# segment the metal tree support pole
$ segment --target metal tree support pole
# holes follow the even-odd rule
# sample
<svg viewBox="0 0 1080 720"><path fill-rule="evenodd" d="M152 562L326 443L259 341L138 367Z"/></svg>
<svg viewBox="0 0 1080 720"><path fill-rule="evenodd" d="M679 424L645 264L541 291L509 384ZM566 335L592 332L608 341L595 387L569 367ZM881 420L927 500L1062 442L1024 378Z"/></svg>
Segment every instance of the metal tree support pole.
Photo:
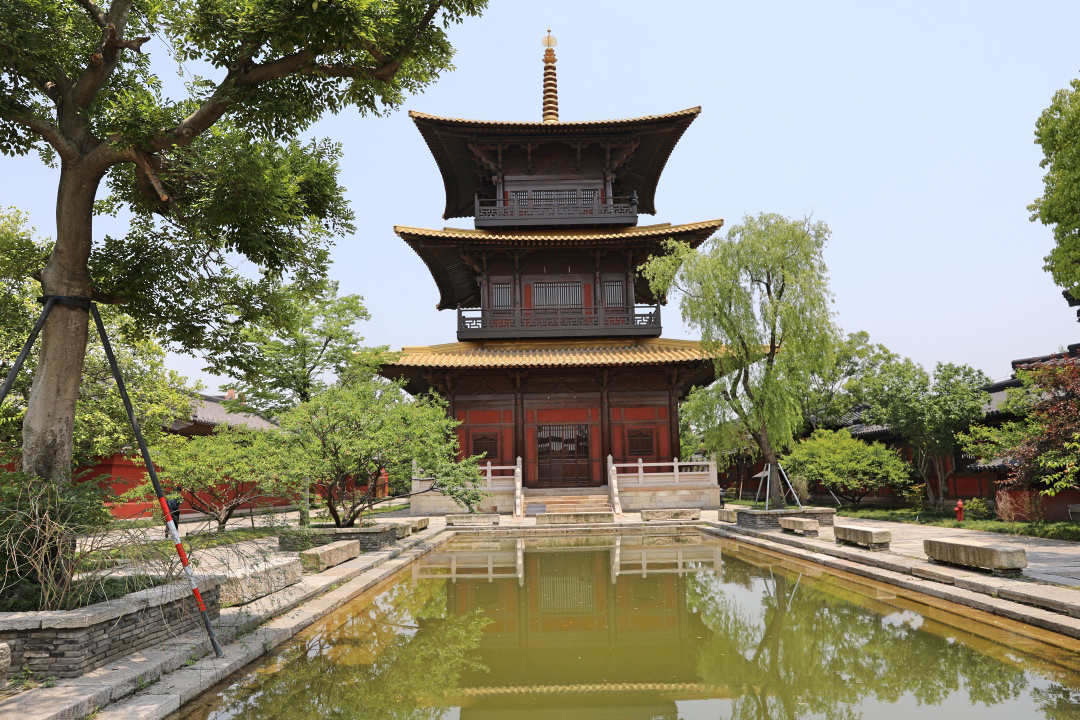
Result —
<svg viewBox="0 0 1080 720"><path fill-rule="evenodd" d="M46 301L43 309L30 334L26 343L17 358L0 391L0 404L6 398L34 343L58 298L57 296L50 296Z"/></svg>
<svg viewBox="0 0 1080 720"><path fill-rule="evenodd" d="M115 380L158 499L164 513L167 528L173 539L184 570L189 580L208 635L217 657L224 657L224 653L218 642L192 571L167 504L147 447L136 418L103 324L96 308L89 299L63 296L47 296L42 298L44 307L27 340L0 390L0 404L5 399L54 306L58 303L66 306L88 310L93 317Z"/></svg>
<svg viewBox="0 0 1080 720"><path fill-rule="evenodd" d="M800 508L802 508L801 502L797 494L794 489L789 477L782 467L782 466L778 461L778 469L781 476L787 483L789 489L795 501Z"/></svg>
<svg viewBox="0 0 1080 720"><path fill-rule="evenodd" d="M208 636L217 657L222 658L224 654L211 623L202 597L181 541L177 528L167 504L164 493L151 458L148 447L142 434L103 323L95 305L91 303L89 307L103 345L104 350L139 447L146 468L165 518L167 530L173 540L184 571L189 581Z"/></svg>

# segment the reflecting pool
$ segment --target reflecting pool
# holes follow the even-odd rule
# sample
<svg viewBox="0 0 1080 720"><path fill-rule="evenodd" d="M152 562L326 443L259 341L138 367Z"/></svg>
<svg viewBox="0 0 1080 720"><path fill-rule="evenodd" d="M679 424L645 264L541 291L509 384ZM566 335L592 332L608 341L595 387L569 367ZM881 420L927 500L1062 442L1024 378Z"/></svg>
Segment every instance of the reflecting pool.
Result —
<svg viewBox="0 0 1080 720"><path fill-rule="evenodd" d="M748 719L964 718L1053 719L1080 718L1080 644L987 615L729 542L693 534L455 539L182 709L174 718L227 720L346 718L567 719Z"/></svg>

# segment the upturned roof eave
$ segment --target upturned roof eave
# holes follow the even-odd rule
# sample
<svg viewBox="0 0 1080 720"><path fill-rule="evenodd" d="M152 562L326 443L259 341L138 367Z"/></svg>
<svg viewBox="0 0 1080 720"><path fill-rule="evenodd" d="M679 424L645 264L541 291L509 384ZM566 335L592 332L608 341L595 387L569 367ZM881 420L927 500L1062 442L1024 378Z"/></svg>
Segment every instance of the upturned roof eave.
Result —
<svg viewBox="0 0 1080 720"><path fill-rule="evenodd" d="M662 224L650 226L638 226L625 230L579 230L546 232L528 231L500 232L449 228L442 230L395 225L394 232L406 242L426 265L439 291L437 310L480 307L475 294L475 278L468 280L464 277L471 273L462 261L437 257L452 247L467 244L513 247L517 245L544 246L581 246L627 244L655 245L668 238L684 239L696 248L722 227L725 220L717 219L680 225Z"/></svg>
<svg viewBox="0 0 1080 720"><path fill-rule="evenodd" d="M446 201L443 219L473 216L475 195L479 188L475 166L470 153L459 147L463 142L467 151L467 137L479 133L511 135L522 134L556 137L569 134L586 135L599 132L628 131L636 128L666 131L649 157L632 162L640 179L638 210L641 214L654 215L656 187L672 151L689 125L701 113L701 106L670 113L633 118L563 122L478 120L442 117L413 110L409 113L433 155L443 179Z"/></svg>

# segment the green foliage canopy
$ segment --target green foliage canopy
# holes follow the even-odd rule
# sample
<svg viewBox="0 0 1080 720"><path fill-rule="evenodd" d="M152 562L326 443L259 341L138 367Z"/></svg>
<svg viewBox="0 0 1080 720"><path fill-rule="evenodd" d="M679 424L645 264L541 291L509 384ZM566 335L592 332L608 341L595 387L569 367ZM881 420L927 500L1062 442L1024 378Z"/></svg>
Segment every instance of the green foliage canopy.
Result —
<svg viewBox="0 0 1080 720"><path fill-rule="evenodd" d="M230 409L240 409L270 418L303 402L307 402L358 363L357 352L363 339L355 327L357 323L370 317L359 295L337 296L337 283L328 281L318 286L311 297L288 286L284 290L288 298L286 326L277 330L258 325L244 329L245 345L252 349L252 359L245 364L254 370L235 387L242 405Z"/></svg>
<svg viewBox="0 0 1080 720"><path fill-rule="evenodd" d="M819 484L857 505L865 495L883 487L891 489L897 496L902 495L910 488L913 469L895 450L877 442L869 443L852 437L849 431L842 429L837 431L817 430L809 437L795 444L785 462L789 473L794 477L802 476L810 487Z"/></svg>
<svg viewBox="0 0 1080 720"><path fill-rule="evenodd" d="M1044 156L1040 164L1045 170L1043 194L1030 205L1031 219L1053 227L1055 246L1045 260L1045 269L1051 273L1054 281L1074 298L1080 299L1080 79L1072 79L1069 89L1062 89L1056 92L1050 106L1044 110L1036 123L1035 142L1041 146Z"/></svg>
<svg viewBox="0 0 1080 720"><path fill-rule="evenodd" d="M1010 465L1009 482L1038 489L1045 495L1052 496L1063 490L1080 488L1080 359L1064 358L1059 360L1031 365L1018 370L1017 375L1023 384L1020 388L1011 388L1002 409L1018 417L999 426L975 426L959 437L963 448L984 462L1002 461Z"/></svg>
<svg viewBox="0 0 1080 720"><path fill-rule="evenodd" d="M221 532L238 508L267 496L287 495L291 489L287 480L272 472L273 458L280 452L281 432L255 430L242 425L219 424L210 435L189 437L164 434L152 449L152 457L159 470L159 477L170 494L178 495L192 508L214 518ZM148 480L144 485L136 489L133 494L146 497L154 495Z"/></svg>
<svg viewBox="0 0 1080 720"><path fill-rule="evenodd" d="M280 416L281 427L295 438L294 451L282 470L310 479L311 487L322 497L335 524L340 527L352 526L364 511L376 503L379 490L387 484L386 475L397 476L419 467L435 480L430 491L439 491L472 508L482 496L478 486L480 478L476 457L458 460L459 448L455 429L458 423L447 416L445 401L432 393L411 399L405 395L402 381L393 382L371 377L336 385Z"/></svg>
<svg viewBox="0 0 1080 720"><path fill-rule="evenodd" d="M837 425L843 416L865 401L864 382L886 363L896 359L896 355L880 344L871 343L867 332L855 332L838 341L835 350L826 357L824 364L811 369L808 390L803 402L803 413L806 425L810 430Z"/></svg>
<svg viewBox="0 0 1080 720"><path fill-rule="evenodd" d="M830 234L827 225L807 219L792 220L776 214L761 214L729 229L726 239L713 238L699 253L684 243L668 242L669 254L653 258L641 268L656 293L662 297L675 290L681 294L680 309L684 323L700 332L703 352L716 362L718 381L708 388L696 389L687 401L692 420L703 433L707 449L719 454L748 438L775 469L778 453L790 445L802 424L802 399L808 395L812 372L828 364L837 341L822 250ZM775 478L772 501L782 507L780 481Z"/></svg>
<svg viewBox="0 0 1080 720"><path fill-rule="evenodd" d="M983 418L990 397L982 388L991 381L983 372L965 365L938 362L932 376L920 365L905 357L885 363L865 384L870 420L884 425L912 447L912 461L925 482L928 499L936 507L942 506L945 485L952 472L949 459L957 442L957 435Z"/></svg>
<svg viewBox="0 0 1080 720"><path fill-rule="evenodd" d="M452 67L448 27L482 11L486 0L333 0L309 3L278 0L18 0L0 12L0 153L23 154L36 150L48 164L59 162L55 243L40 276L44 293L126 303L137 327L187 351L202 351L246 372L243 328L262 322L282 325L284 280L309 290L325 277L330 240L352 230L352 216L337 178L340 147L325 141L302 142L297 138L324 114L354 108L362 114L387 114ZM73 410L85 347L86 314L64 307L46 324L38 370L24 421L24 463L31 472L49 479L62 479L70 462ZM99 241L93 236L93 213L123 211L132 215L128 234ZM187 81L180 92L163 80L171 72ZM94 207L102 178L111 192Z"/></svg>

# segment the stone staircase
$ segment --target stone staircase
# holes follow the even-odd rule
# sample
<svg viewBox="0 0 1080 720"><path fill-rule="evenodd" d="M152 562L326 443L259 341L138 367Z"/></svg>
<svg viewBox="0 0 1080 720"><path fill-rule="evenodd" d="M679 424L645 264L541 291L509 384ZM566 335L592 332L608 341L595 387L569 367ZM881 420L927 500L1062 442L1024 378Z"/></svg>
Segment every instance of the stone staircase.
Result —
<svg viewBox="0 0 1080 720"><path fill-rule="evenodd" d="M594 492L583 492L559 494L538 494L527 492L524 499L526 515L536 515L538 524L605 523L613 522L614 514L608 495Z"/></svg>

